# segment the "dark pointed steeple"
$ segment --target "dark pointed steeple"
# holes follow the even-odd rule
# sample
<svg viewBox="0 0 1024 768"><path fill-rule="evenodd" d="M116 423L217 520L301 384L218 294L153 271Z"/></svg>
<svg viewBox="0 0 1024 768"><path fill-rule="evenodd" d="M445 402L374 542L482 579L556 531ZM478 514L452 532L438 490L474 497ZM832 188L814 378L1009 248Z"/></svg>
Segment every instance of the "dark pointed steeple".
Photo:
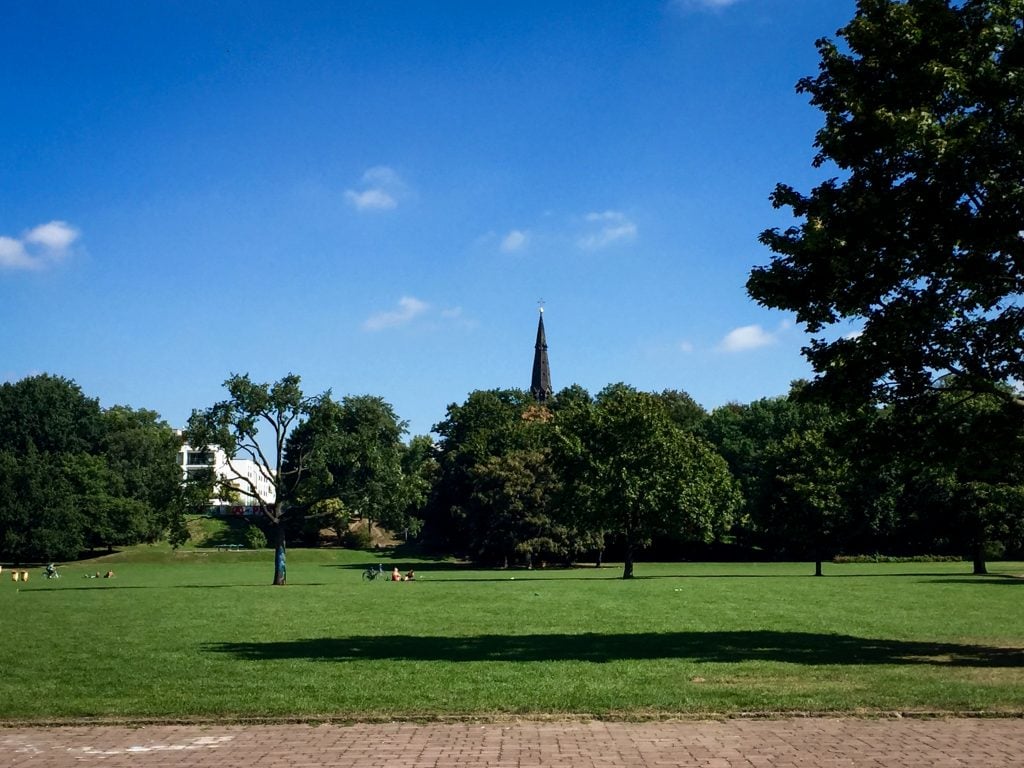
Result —
<svg viewBox="0 0 1024 768"><path fill-rule="evenodd" d="M538 403L545 403L553 394L548 356L548 348L546 340L543 318L544 310L541 306L537 334L530 392Z"/></svg>

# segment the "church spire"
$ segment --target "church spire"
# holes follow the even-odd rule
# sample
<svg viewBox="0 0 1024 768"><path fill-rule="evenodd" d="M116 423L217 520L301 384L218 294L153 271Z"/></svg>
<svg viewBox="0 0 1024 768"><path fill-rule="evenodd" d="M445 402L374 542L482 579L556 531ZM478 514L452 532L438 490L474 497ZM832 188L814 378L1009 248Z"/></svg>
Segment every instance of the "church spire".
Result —
<svg viewBox="0 0 1024 768"><path fill-rule="evenodd" d="M539 403L545 403L553 394L548 357L548 348L546 340L543 318L544 310L541 306L537 333L530 391L535 400Z"/></svg>

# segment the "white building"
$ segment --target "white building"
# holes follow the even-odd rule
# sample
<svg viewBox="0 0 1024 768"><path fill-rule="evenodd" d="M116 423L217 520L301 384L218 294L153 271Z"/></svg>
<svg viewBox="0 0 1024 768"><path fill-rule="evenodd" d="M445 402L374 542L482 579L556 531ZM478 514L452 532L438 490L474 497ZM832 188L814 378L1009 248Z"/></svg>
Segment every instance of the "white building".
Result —
<svg viewBox="0 0 1024 768"><path fill-rule="evenodd" d="M179 450L177 461L182 468L182 477L187 480L199 472L213 470L214 476L224 484L235 490L236 499L215 498L210 500L212 506L233 506L252 507L260 503L273 504L276 500L276 490L269 478L273 471L247 459L229 459L223 450L216 446L209 446L204 449L197 449L184 443ZM253 491L259 496L258 500L252 496Z"/></svg>

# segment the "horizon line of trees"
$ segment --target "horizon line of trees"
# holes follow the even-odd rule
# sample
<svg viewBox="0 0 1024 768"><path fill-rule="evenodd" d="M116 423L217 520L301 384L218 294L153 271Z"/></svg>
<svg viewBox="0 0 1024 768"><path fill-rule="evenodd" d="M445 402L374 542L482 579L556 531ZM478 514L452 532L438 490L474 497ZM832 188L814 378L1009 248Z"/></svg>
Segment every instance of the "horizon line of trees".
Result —
<svg viewBox="0 0 1024 768"><path fill-rule="evenodd" d="M73 559L85 551L167 539L177 546L187 540L183 518L223 491L210 476L183 482L176 457L183 439L194 445L218 444L232 455L267 459L258 441L275 422L279 464L266 463L279 497L258 522L276 551L274 583L287 583L285 552L289 541L318 545L325 528L341 534L354 518L405 534L430 550L497 567L621 560L628 578L638 557L808 559L817 565L837 555L955 555L969 558L981 574L988 559L1024 554L1024 411L1005 395L964 394L951 383L929 405L874 405L844 412L816 398L804 382L797 382L789 394L706 410L682 391L642 392L620 382L594 395L573 384L540 406L522 389L477 390L450 407L431 435L407 436L407 426L379 396L304 396L298 375L265 385L237 375L227 379L229 399L194 414L184 435L179 435L154 412L117 406L103 410L72 381L43 374L0 386L0 558L21 562Z"/></svg>

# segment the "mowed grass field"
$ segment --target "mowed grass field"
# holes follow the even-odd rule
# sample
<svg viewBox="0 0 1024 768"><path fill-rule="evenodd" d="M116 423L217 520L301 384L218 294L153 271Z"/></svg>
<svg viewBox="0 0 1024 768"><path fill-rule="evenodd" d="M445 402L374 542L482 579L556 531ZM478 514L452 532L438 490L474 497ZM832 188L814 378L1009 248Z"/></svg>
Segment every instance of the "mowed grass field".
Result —
<svg viewBox="0 0 1024 768"><path fill-rule="evenodd" d="M615 717L797 712L1024 712L1024 563L992 563L989 577L971 577L969 563L825 565L826 577L814 578L811 564L638 564L636 580L621 581L621 567L493 571L339 550L290 551L287 587L271 587L272 552L169 551L143 547L89 563L62 567L62 579L46 581L37 567L26 585L12 583L5 569L0 586L0 719L278 717L372 719L568 715ZM360 570L378 557L386 569L416 567L414 583L364 582ZM84 574L111 568L114 579L85 579Z"/></svg>

